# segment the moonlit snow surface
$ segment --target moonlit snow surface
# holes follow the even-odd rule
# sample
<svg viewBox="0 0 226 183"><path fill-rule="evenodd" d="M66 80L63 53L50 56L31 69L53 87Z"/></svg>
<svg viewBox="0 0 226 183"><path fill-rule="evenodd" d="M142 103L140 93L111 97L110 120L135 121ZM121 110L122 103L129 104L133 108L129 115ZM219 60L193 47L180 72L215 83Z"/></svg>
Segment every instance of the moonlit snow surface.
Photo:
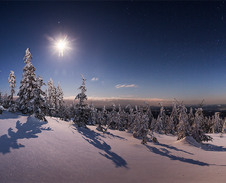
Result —
<svg viewBox="0 0 226 183"><path fill-rule="evenodd" d="M43 182L66 183L83 182L91 183L116 182L140 182L144 183L157 182L214 182L223 183L226 179L226 145L226 135L221 138L219 134L212 135L214 141L208 145L200 145L194 144L193 139L184 139L180 141L176 141L176 136L156 135L160 144L154 144L150 142L145 146L141 144L141 140L133 138L131 133L111 130L104 134L95 130L95 126L88 126L89 129L77 129L72 122L65 122L55 118L47 117L48 123L39 121L32 117L19 114L14 114L4 111L0 118L0 182L6 183Z"/></svg>

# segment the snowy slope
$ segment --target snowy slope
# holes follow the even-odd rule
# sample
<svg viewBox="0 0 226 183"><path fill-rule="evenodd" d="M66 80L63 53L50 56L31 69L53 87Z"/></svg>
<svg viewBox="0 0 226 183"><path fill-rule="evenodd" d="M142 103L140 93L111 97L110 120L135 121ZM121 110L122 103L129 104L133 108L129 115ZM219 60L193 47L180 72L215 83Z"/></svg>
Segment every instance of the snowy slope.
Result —
<svg viewBox="0 0 226 183"><path fill-rule="evenodd" d="M219 135L213 135L214 140L211 145L204 145L196 144L189 138L177 141L175 136L157 135L160 144L154 144L150 142L145 146L141 144L141 140L133 138L130 133L111 130L104 134L95 130L95 127L89 125L89 129L77 129L72 123L62 121L56 118L47 117L48 123L40 122L32 117L26 116L19 114L14 114L4 111L0 118L0 183L17 182L54 182L58 183L69 182L99 182L175 182L225 182L226 178L226 136L220 139Z"/></svg>

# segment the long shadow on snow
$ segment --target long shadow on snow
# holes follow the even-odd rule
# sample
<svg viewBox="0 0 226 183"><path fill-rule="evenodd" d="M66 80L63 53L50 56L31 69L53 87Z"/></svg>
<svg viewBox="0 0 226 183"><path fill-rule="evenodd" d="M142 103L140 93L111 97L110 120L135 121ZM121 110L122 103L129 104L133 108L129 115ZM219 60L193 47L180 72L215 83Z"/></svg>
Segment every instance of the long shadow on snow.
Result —
<svg viewBox="0 0 226 183"><path fill-rule="evenodd" d="M48 123L46 122L40 121L34 118L30 117L28 117L26 123L24 123L22 124L19 120L16 122L16 126L17 130L15 133L12 128L9 128L8 131L8 135L6 134L1 136L0 139L0 153L4 154L9 153L10 153L10 148L14 149L18 149L25 146L19 143L18 144L18 139L22 139L26 138L27 139L34 138L38 138L37 134L41 133L43 129L44 130L50 131L51 129L50 127L46 128L45 128L41 126Z"/></svg>
<svg viewBox="0 0 226 183"><path fill-rule="evenodd" d="M118 138L118 139L127 141L128 140L123 137L116 135L113 134L109 132L103 132L103 134L107 134L109 136L114 138Z"/></svg>
<svg viewBox="0 0 226 183"><path fill-rule="evenodd" d="M176 148L176 147L165 144L159 143L154 144L156 145L166 147L166 148L171 149L176 151L180 151L188 154L193 155L193 153L187 152L187 151Z"/></svg>
<svg viewBox="0 0 226 183"><path fill-rule="evenodd" d="M105 152L103 153L100 152L100 154L110 160L114 163L116 167L126 167L127 169L127 163L122 157L115 153L111 151L111 146L109 145L99 137L101 137L101 135L89 129L83 128L77 128L76 126L77 131L82 135L83 139L84 139L92 145L97 148Z"/></svg>
<svg viewBox="0 0 226 183"><path fill-rule="evenodd" d="M170 151L166 150L168 149L163 148L157 149L156 147L152 147L148 145L145 145L150 151L156 154L170 158L172 160L176 160L187 163L201 166L209 166L210 164L196 160L186 158L182 157L180 157L170 154Z"/></svg>

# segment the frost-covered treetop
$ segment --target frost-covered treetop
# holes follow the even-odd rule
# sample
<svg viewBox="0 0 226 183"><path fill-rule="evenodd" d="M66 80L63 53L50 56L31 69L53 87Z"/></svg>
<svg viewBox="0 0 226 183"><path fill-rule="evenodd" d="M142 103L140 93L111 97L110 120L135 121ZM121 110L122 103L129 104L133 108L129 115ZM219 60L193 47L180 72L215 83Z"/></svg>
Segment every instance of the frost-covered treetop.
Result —
<svg viewBox="0 0 226 183"><path fill-rule="evenodd" d="M82 74L81 73L82 81L83 79L82 85L78 88L82 90L80 91L83 93L85 93L87 90L85 86L85 82L86 80Z"/></svg>
<svg viewBox="0 0 226 183"><path fill-rule="evenodd" d="M85 84L86 79L84 78L82 74L81 75L83 81L82 84L79 88L81 91L81 93L80 93L74 98L79 100L79 105L82 106L84 105L84 100L87 100L87 97L85 93L87 90Z"/></svg>
<svg viewBox="0 0 226 183"><path fill-rule="evenodd" d="M8 82L10 83L10 87L16 88L14 87L16 87L15 83L16 83L14 71L10 71L10 76L9 74Z"/></svg>
<svg viewBox="0 0 226 183"><path fill-rule="evenodd" d="M25 63L29 63L31 61L32 57L31 53L29 48L27 48L25 52L24 61Z"/></svg>

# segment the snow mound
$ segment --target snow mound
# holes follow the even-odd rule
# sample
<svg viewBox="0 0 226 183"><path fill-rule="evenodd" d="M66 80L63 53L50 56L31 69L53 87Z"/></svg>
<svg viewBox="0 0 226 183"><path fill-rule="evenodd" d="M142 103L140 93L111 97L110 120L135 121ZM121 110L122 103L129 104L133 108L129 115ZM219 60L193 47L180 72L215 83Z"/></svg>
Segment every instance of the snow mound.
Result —
<svg viewBox="0 0 226 183"><path fill-rule="evenodd" d="M224 146L218 146L213 144L205 143L199 143L191 136L187 136L182 139L177 142L184 144L185 145L190 145L201 149L207 151L226 151L226 148L222 147Z"/></svg>
<svg viewBox="0 0 226 183"><path fill-rule="evenodd" d="M187 145L191 145L197 147L197 148L201 148L202 146L203 145L199 143L191 136L187 136L177 142Z"/></svg>

